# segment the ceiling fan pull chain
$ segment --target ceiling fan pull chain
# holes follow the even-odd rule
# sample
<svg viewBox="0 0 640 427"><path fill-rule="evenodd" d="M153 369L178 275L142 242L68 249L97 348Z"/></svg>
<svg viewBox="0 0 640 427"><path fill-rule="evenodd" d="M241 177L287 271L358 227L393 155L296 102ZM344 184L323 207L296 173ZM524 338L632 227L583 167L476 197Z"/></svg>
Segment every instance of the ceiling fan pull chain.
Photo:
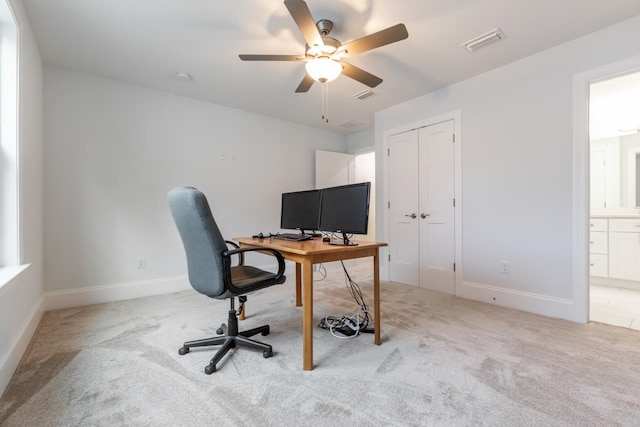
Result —
<svg viewBox="0 0 640 427"><path fill-rule="evenodd" d="M322 82L322 114L322 118L327 124L329 121L329 101L328 82Z"/></svg>
<svg viewBox="0 0 640 427"><path fill-rule="evenodd" d="M324 122L325 119L325 83L321 83L321 117Z"/></svg>

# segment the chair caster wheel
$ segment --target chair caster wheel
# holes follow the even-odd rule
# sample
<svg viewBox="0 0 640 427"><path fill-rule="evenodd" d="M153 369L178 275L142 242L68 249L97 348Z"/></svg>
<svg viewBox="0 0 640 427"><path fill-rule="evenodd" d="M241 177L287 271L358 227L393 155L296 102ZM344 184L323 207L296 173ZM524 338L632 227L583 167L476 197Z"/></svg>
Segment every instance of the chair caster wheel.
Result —
<svg viewBox="0 0 640 427"><path fill-rule="evenodd" d="M267 326L262 332L261 331L262 336L266 336L269 335L270 331L270 329L268 325Z"/></svg>
<svg viewBox="0 0 640 427"><path fill-rule="evenodd" d="M181 347L178 351L179 355L184 355L190 352L188 347Z"/></svg>
<svg viewBox="0 0 640 427"><path fill-rule="evenodd" d="M218 328L216 331L217 336L218 335L222 335L224 332L222 328Z"/></svg>
<svg viewBox="0 0 640 427"><path fill-rule="evenodd" d="M263 356L264 358L268 358L272 357L273 353L272 354L272 350L264 350L263 352Z"/></svg>
<svg viewBox="0 0 640 427"><path fill-rule="evenodd" d="M215 373L216 369L215 365L207 365L204 369L204 373L208 375L211 375L214 371Z"/></svg>

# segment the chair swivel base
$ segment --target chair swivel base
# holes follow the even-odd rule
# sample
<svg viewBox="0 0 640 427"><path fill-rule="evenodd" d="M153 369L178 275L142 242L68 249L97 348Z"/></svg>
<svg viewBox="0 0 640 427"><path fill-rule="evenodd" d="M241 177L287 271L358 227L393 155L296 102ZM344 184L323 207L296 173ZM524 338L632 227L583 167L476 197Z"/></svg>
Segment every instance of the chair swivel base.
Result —
<svg viewBox="0 0 640 427"><path fill-rule="evenodd" d="M191 347L199 347L215 345L220 345L222 346L213 357L208 365L204 368L204 372L209 375L216 371L218 362L225 356L230 349L239 346L247 347L262 350L264 358L270 358L273 354L271 345L256 341L249 338L259 333L266 337L270 332L269 324L241 332L238 331L238 323L237 316L235 311L229 311L228 327L224 322L216 332L220 335L219 336L203 339L185 342L183 346L177 351L181 355L189 353Z"/></svg>

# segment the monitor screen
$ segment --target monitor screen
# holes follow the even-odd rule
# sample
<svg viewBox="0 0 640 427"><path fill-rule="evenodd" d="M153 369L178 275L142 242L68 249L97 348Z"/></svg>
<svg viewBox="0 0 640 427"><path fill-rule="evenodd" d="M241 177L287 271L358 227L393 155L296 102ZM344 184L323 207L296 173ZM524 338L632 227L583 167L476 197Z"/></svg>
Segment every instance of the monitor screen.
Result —
<svg viewBox="0 0 640 427"><path fill-rule="evenodd" d="M328 188L322 189L322 197L319 229L323 231L340 232L344 234L350 233L357 234L367 234L368 230L369 201L370 193L370 182Z"/></svg>
<svg viewBox="0 0 640 427"><path fill-rule="evenodd" d="M291 192L282 194L281 223L281 229L318 230L319 217L321 194L321 190L309 190L305 191Z"/></svg>

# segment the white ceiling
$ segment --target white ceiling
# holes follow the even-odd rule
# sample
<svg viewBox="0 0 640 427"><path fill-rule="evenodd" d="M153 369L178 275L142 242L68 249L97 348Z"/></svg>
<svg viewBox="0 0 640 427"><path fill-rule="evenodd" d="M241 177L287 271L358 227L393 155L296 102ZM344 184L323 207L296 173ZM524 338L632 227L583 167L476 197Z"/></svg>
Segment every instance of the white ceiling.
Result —
<svg viewBox="0 0 640 427"><path fill-rule="evenodd" d="M306 0L314 19L331 19L335 26L331 35L344 43L399 23L406 25L410 38L350 58L348 62L382 78L384 82L372 90L378 94L362 102L351 97L368 87L344 76L329 84L330 124L320 120L321 102L320 84L316 84L305 94L293 93L304 74L304 64L294 62L242 62L237 54L304 54L304 41L282 1L276 0L23 0L45 63L78 70L146 87L330 130L348 133L372 126L375 112L457 82L640 14L640 0L429 0ZM505 40L471 54L459 44L497 27L508 35ZM194 78L189 82L177 81L176 72L186 72Z"/></svg>

